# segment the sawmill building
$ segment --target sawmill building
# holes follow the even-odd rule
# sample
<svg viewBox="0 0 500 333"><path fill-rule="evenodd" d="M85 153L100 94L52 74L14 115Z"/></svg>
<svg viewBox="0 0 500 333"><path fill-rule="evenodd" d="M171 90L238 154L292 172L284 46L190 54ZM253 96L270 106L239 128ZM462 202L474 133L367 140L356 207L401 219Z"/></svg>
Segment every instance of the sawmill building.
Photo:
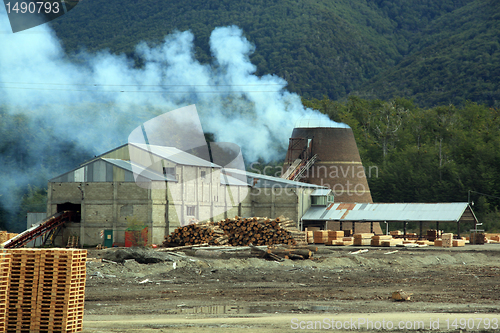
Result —
<svg viewBox="0 0 500 333"><path fill-rule="evenodd" d="M125 232L131 218L141 222L148 228L148 243L161 243L166 235L178 227L195 221L216 220L237 216L263 216L274 218L283 215L298 222L311 205L311 192L325 187L247 172L233 168L226 168L175 148L128 143L94 158L69 171L50 180L48 184L47 216L66 210L79 211L77 222L66 223L64 230L57 235L56 244L64 245L70 235L79 235L81 245L112 244L123 245ZM154 159L155 163L145 166L138 163L130 156L139 156L144 155L143 160Z"/></svg>

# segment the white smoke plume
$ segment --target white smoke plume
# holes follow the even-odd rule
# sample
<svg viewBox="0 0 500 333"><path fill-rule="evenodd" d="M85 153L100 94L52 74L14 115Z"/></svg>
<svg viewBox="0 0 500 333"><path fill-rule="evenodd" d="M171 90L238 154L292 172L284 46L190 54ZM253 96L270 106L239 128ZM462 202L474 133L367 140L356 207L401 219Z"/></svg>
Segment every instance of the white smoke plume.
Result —
<svg viewBox="0 0 500 333"><path fill-rule="evenodd" d="M96 55L81 51L76 58L66 55L54 32L46 24L15 34L11 32L4 6L0 6L0 103L12 114L17 112L28 113L29 118L35 120L32 128L36 131L38 122L43 122L59 140L74 142L77 146L94 154L100 154L125 142L131 130L156 115L196 103L204 131L213 133L217 141L234 143L240 146L248 163L260 158L267 161L283 159L288 143L288 139L296 122L304 118L318 118L325 123L334 124L326 116L303 106L299 96L286 90L287 81L275 75L255 76L256 67L248 60L255 47L243 36L242 30L235 26L215 28L210 36L210 45L213 57L212 64L201 64L194 57L194 35L190 32L177 32L165 37L162 45L152 46L142 43L136 47L136 53L144 60L144 65L139 69L124 55L116 55L104 50ZM46 152L34 152L31 158L40 159L38 155ZM60 173L70 170L58 170L54 166L53 173ZM25 183L29 183L30 175L26 175ZM58 149L53 149L50 153L56 154ZM333 126L347 126L342 123Z"/></svg>

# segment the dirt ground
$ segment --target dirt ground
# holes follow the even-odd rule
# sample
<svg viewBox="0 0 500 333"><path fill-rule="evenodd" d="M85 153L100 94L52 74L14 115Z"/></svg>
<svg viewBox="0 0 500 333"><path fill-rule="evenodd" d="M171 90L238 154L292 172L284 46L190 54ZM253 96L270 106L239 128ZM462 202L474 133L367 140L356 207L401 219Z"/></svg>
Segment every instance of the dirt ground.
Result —
<svg viewBox="0 0 500 333"><path fill-rule="evenodd" d="M143 264L131 259L116 263L105 261L99 258L116 258L116 249L90 250L87 266L87 283L85 305L84 332L194 332L202 330L208 332L287 332L297 330L320 331L331 329L342 332L385 330L389 331L478 332L500 331L500 244L484 244L449 249L429 247L416 249L367 247L368 252L360 254L349 254L362 247L320 247L313 260L275 262L236 253L223 258L219 251L188 251L175 255L152 253L163 262ZM410 301L397 302L390 299L392 292L400 290L413 294Z"/></svg>

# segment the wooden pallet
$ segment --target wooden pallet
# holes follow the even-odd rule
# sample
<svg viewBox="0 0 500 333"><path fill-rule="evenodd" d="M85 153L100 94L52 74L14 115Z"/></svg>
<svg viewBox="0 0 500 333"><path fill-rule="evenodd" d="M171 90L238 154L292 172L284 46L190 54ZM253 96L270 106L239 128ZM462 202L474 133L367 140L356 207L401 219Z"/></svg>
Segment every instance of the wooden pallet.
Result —
<svg viewBox="0 0 500 333"><path fill-rule="evenodd" d="M77 248L79 245L79 236L69 236L68 241L66 247L67 248Z"/></svg>

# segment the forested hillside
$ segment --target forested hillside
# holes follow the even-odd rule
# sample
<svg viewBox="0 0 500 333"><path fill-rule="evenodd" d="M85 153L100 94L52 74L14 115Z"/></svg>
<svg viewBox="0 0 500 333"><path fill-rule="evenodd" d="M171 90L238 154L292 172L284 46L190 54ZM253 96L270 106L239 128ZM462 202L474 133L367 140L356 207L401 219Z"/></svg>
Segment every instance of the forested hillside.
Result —
<svg viewBox="0 0 500 333"><path fill-rule="evenodd" d="M95 52L105 48L135 58L134 48L141 41L157 43L174 30L192 30L196 39L196 57L207 64L211 56L208 45L209 34L217 26L237 25L242 28L246 36L256 47L251 61L257 66L257 74L275 74L287 79L290 90L308 98L321 98L325 96L337 101L351 94L372 98L387 99L402 96L414 98L420 107L451 103L462 103L467 100L494 105L499 98L498 77L498 38L500 31L495 14L499 12L497 2L493 0L391 0L334 0L240 1L194 0L190 2L127 0L118 3L101 0L85 0L65 16L51 23L57 34L62 40L68 52L74 52L82 48Z"/></svg>
<svg viewBox="0 0 500 333"><path fill-rule="evenodd" d="M446 104L463 105L467 101L474 101L492 106L500 106L500 1L475 1L433 21L420 32L411 37L409 55L395 66L383 72L361 88L358 95L367 97L387 99L396 96L404 96L413 98L418 105L433 105Z"/></svg>

